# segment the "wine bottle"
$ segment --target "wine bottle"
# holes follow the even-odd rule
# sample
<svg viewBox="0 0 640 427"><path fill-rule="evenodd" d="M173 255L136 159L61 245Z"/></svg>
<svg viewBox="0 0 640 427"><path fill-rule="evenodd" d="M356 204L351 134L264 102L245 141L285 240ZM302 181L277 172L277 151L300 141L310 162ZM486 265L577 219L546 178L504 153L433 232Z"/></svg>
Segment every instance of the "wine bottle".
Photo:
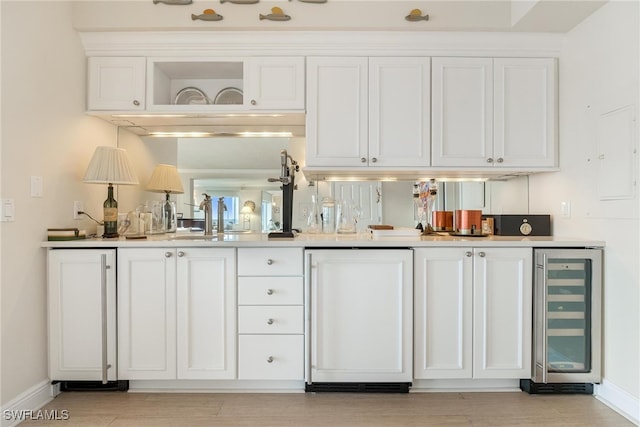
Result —
<svg viewBox="0 0 640 427"><path fill-rule="evenodd" d="M118 205L116 201L113 196L113 186L109 183L108 191L108 195L107 199L103 202L104 222L104 231L103 238L109 238L118 237L117 227L118 211Z"/></svg>

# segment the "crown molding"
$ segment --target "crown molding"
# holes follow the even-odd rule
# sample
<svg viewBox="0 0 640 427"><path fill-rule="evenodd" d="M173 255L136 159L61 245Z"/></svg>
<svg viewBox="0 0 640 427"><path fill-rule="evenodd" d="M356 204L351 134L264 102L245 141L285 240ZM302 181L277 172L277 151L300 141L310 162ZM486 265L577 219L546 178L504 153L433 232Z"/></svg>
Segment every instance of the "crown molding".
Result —
<svg viewBox="0 0 640 427"><path fill-rule="evenodd" d="M311 55L390 56L418 56L559 57L563 34L555 33L466 32L413 32L305 31L146 31L132 32L78 32L87 56L272 56Z"/></svg>

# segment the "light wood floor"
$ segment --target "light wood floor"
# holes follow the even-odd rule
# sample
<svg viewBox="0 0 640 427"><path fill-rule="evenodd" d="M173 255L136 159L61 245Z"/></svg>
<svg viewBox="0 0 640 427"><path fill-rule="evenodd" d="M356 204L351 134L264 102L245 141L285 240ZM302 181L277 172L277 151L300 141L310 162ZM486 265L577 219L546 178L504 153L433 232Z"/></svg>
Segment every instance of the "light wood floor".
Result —
<svg viewBox="0 0 640 427"><path fill-rule="evenodd" d="M342 394L334 393L280 394L184 394L105 392L67 392L61 394L43 409L60 411L69 410L69 421L25 421L19 426L54 426L58 427L77 426L172 426L179 427L202 426L460 426L633 426L633 424L591 396L583 395L529 395L525 393L421 393L399 394Z"/></svg>

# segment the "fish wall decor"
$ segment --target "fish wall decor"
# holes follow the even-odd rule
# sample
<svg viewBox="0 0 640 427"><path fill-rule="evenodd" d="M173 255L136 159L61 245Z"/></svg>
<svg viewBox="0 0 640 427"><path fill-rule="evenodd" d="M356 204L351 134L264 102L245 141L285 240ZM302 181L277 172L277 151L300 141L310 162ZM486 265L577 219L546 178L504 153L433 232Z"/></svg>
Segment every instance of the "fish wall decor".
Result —
<svg viewBox="0 0 640 427"><path fill-rule="evenodd" d="M175 5L187 5L192 4L193 0L153 0L153 4L164 3L162 4Z"/></svg>
<svg viewBox="0 0 640 427"><path fill-rule="evenodd" d="M259 2L259 0L220 0L220 3L224 3L227 2L237 4L254 4Z"/></svg>
<svg viewBox="0 0 640 427"><path fill-rule="evenodd" d="M422 21L427 21L429 20L429 16L427 13L426 15L422 15L422 11L419 9L413 9L405 18L406 20L411 22Z"/></svg>
<svg viewBox="0 0 640 427"><path fill-rule="evenodd" d="M283 10L279 7L274 7L271 9L271 13L266 15L260 14L259 17L260 20L283 21L287 21L291 19L291 16L284 14Z"/></svg>
<svg viewBox="0 0 640 427"><path fill-rule="evenodd" d="M219 21L223 19L223 16L217 13L212 9L205 9L202 14L199 15L191 14L191 19L193 20L214 21Z"/></svg>

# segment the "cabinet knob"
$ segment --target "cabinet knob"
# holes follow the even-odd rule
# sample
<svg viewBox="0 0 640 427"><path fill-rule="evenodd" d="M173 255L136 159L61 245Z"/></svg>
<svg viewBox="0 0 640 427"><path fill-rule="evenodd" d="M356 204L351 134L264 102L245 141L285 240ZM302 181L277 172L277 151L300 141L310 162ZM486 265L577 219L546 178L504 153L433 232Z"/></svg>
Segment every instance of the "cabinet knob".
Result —
<svg viewBox="0 0 640 427"><path fill-rule="evenodd" d="M504 159L500 157L500 158L497 159L497 163L503 163Z"/></svg>
<svg viewBox="0 0 640 427"><path fill-rule="evenodd" d="M267 324L270 325L272 325L274 322L274 320L270 318L267 320Z"/></svg>
<svg viewBox="0 0 640 427"><path fill-rule="evenodd" d="M133 105L135 106L139 106L140 104L141 103L137 100L133 100Z"/></svg>
<svg viewBox="0 0 640 427"><path fill-rule="evenodd" d="M466 251L465 254L466 257L470 257L472 256L472 252L470 251Z"/></svg>
<svg viewBox="0 0 640 427"><path fill-rule="evenodd" d="M491 158L487 158L487 163L492 163L494 162L493 158L489 157Z"/></svg>
<svg viewBox="0 0 640 427"><path fill-rule="evenodd" d="M165 252L165 257L168 258L172 257L172 253L170 252Z"/></svg>
<svg viewBox="0 0 640 427"><path fill-rule="evenodd" d="M376 163L377 162L377 158L374 157L371 159L372 163Z"/></svg>
<svg viewBox="0 0 640 427"><path fill-rule="evenodd" d="M274 292L274 290L272 289L268 289L267 291L267 295L272 295Z"/></svg>
<svg viewBox="0 0 640 427"><path fill-rule="evenodd" d="M360 159L361 163L366 163L367 159L366 161L366 158L363 157Z"/></svg>
<svg viewBox="0 0 640 427"><path fill-rule="evenodd" d="M184 257L185 253L186 252L180 251L177 253L178 257Z"/></svg>
<svg viewBox="0 0 640 427"><path fill-rule="evenodd" d="M485 252L479 252L479 256L483 258L487 255L486 254Z"/></svg>
<svg viewBox="0 0 640 427"><path fill-rule="evenodd" d="M266 263L268 264L266 265L272 265L274 261L272 259L268 259Z"/></svg>
<svg viewBox="0 0 640 427"><path fill-rule="evenodd" d="M274 360L275 359L271 356L270 355L267 359L267 363L272 363Z"/></svg>
<svg viewBox="0 0 640 427"><path fill-rule="evenodd" d="M252 106L253 105L255 106L257 104L256 100L252 99L250 102Z"/></svg>

